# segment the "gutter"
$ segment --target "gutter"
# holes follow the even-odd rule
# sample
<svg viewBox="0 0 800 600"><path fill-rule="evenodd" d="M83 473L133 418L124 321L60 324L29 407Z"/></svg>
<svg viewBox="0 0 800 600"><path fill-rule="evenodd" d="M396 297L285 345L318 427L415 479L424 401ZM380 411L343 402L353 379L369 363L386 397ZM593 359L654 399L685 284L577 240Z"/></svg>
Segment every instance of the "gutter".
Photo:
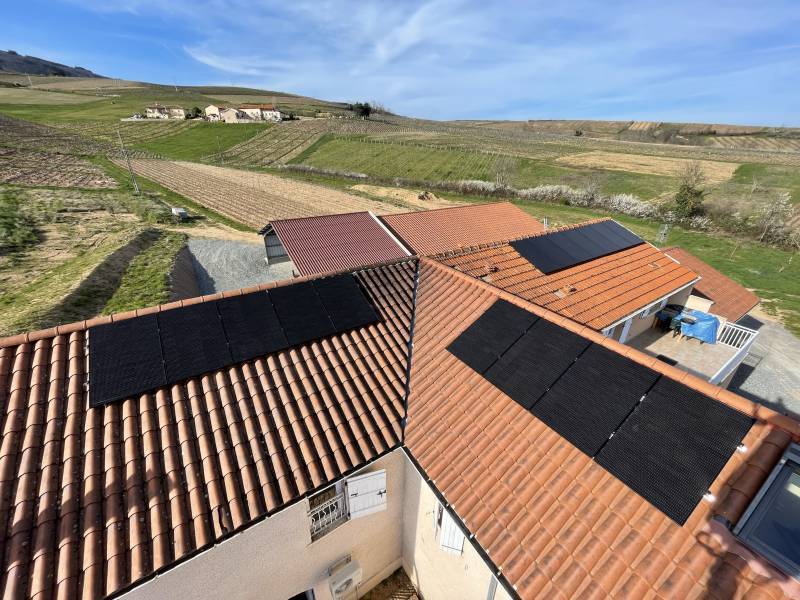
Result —
<svg viewBox="0 0 800 600"><path fill-rule="evenodd" d="M697 278L684 285L649 303L645 306L630 314L620 319L609 325L602 328L603 330L610 329L634 317L639 314L645 309L651 305L656 304L685 289L690 286L694 285L702 279L699 275Z"/></svg>

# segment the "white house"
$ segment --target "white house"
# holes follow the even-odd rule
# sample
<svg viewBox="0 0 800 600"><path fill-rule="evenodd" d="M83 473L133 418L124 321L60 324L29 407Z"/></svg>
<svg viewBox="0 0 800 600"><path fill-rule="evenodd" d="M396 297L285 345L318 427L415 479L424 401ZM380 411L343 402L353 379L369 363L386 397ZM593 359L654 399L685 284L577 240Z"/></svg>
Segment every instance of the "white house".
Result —
<svg viewBox="0 0 800 600"><path fill-rule="evenodd" d="M274 105L268 104L243 104L238 108L255 120L272 121L276 122L281 121L281 113Z"/></svg>
<svg viewBox="0 0 800 600"><path fill-rule="evenodd" d="M216 105L212 104L204 108L204 113L206 120L211 121L217 121L221 120L220 112L226 109L226 107L222 105Z"/></svg>
<svg viewBox="0 0 800 600"><path fill-rule="evenodd" d="M145 108L145 112L146 118L155 119L185 119L186 115L184 107L173 105L169 106L156 103Z"/></svg>

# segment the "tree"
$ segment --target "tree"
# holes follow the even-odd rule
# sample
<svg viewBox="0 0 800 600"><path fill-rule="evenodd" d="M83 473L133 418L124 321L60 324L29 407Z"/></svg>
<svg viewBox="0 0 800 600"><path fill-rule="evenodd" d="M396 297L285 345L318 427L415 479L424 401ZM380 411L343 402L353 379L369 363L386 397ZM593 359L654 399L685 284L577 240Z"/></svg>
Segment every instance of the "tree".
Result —
<svg viewBox="0 0 800 600"><path fill-rule="evenodd" d="M186 113L186 119L193 119L201 117L203 112L199 107L196 106L192 108Z"/></svg>
<svg viewBox="0 0 800 600"><path fill-rule="evenodd" d="M373 110L372 106L368 103L357 102L351 105L350 106L353 111L356 115L366 119L368 119Z"/></svg>
<svg viewBox="0 0 800 600"><path fill-rule="evenodd" d="M788 236L788 226L792 213L791 195L787 192L783 192L776 195L771 202L764 206L761 211L759 220L759 224L762 230L759 240L763 242L765 240L779 243L785 241Z"/></svg>
<svg viewBox="0 0 800 600"><path fill-rule="evenodd" d="M696 161L688 162L681 175L679 181L679 189L675 196L675 211L679 218L689 218L704 214L703 200L707 193L704 187L706 179L705 174L700 163Z"/></svg>

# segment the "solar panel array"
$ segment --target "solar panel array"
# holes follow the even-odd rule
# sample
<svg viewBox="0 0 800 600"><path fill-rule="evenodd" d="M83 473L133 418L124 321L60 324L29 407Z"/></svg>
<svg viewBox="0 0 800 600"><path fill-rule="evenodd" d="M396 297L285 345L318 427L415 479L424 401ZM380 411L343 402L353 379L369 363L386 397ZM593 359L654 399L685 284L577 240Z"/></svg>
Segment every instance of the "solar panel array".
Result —
<svg viewBox="0 0 800 600"><path fill-rule="evenodd" d="M149 315L89 328L89 397L91 406L99 406L222 368L226 366L376 322L379 316L352 274L346 274L311 282L305 282L264 291L186 306Z"/></svg>
<svg viewBox="0 0 800 600"><path fill-rule="evenodd" d="M548 274L570 267L644 243L643 240L615 221L609 220L510 242L511 247L543 273Z"/></svg>
<svg viewBox="0 0 800 600"><path fill-rule="evenodd" d="M677 523L683 524L705 494L753 423L751 418L684 385L663 377L655 371L543 319L538 318L506 302L499 300L449 345L449 351L615 476Z"/></svg>

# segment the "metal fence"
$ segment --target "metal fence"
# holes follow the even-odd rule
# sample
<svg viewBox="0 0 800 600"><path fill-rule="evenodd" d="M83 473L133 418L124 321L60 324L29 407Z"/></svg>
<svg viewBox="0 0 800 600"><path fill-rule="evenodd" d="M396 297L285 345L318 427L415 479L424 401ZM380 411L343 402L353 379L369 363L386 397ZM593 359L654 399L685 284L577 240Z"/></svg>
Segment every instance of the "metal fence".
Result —
<svg viewBox="0 0 800 600"><path fill-rule="evenodd" d="M318 539L348 519L345 495L341 493L309 510L310 529L312 541Z"/></svg>

